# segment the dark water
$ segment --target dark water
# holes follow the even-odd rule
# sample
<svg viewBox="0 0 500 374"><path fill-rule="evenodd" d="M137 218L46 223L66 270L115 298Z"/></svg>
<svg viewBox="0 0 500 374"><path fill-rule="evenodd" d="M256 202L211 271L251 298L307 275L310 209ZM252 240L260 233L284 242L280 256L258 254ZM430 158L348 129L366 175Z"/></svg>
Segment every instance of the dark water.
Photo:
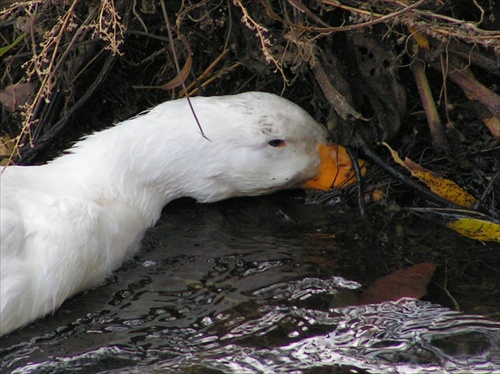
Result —
<svg viewBox="0 0 500 374"><path fill-rule="evenodd" d="M142 252L113 274L105 285L86 292L68 301L53 315L0 339L0 365L3 372L30 373L99 373L189 372L194 373L270 373L281 372L300 373L347 372L399 373L458 372L491 373L500 371L498 308L498 246L473 242L412 216L388 215L386 210L373 214L367 222L358 218L357 213L335 207L328 201L310 205L301 194L287 193L268 197L240 199L204 206L187 200L169 204L157 226L147 234ZM439 266L426 300L405 299L375 305L355 306L360 287L396 270L422 261L435 261ZM465 312L454 311L456 306Z"/></svg>

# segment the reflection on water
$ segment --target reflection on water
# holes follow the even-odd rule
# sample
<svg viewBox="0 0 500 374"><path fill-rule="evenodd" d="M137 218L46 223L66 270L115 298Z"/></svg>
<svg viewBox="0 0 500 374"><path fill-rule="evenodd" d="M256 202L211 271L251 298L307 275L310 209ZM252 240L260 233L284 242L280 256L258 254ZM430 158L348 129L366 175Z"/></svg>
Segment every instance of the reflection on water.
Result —
<svg viewBox="0 0 500 374"><path fill-rule="evenodd" d="M395 373L457 372L491 373L499 370L499 324L480 317L459 313L430 302L407 299L374 305L354 306L360 285L344 276L350 268L341 264L365 254L358 248L366 248L355 239L365 226L355 221L344 223L335 222L344 212L332 217L332 208L315 205L304 205L303 200L286 197L245 199L209 206L183 202L175 205L165 212L161 222L146 237L144 251L109 278L107 284L78 296L68 302L54 315L1 339L0 360L2 370L17 373L99 372L122 373L207 371L241 373L314 372L319 368L344 366L352 372ZM367 258L357 260L376 266L372 253L366 253ZM377 271L366 265L366 272Z"/></svg>

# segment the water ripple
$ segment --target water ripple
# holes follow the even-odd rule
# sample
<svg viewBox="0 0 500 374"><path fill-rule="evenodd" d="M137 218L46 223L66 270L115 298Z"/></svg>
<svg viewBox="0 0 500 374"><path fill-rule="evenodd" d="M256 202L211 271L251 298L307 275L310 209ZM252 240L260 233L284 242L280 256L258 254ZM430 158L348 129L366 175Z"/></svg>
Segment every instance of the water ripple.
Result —
<svg viewBox="0 0 500 374"><path fill-rule="evenodd" d="M128 344L103 347L70 357L61 357L38 363L31 363L16 369L12 373L56 373L71 370L75 372L131 373L138 372L184 372L195 367L229 373L295 373L326 366L347 366L375 373L493 373L499 371L499 324L477 316L468 315L426 302L411 299L361 306L315 308L303 305L303 295L311 298L328 296L335 297L340 285L356 288L356 284L336 277L325 280L310 278L297 281L283 282L251 292L257 300L250 301L248 305L217 314L201 317L188 328L164 328L146 329ZM140 320L131 320L126 323L130 329L142 325ZM259 306L258 299L272 301Z"/></svg>

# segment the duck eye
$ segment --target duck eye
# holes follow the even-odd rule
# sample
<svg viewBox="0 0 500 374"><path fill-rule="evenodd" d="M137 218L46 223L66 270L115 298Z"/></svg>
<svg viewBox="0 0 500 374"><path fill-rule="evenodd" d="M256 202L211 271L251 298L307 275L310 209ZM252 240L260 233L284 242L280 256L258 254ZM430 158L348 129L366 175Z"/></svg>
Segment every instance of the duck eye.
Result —
<svg viewBox="0 0 500 374"><path fill-rule="evenodd" d="M280 139L276 139L269 141L268 144L273 147L284 147L286 145L284 140Z"/></svg>

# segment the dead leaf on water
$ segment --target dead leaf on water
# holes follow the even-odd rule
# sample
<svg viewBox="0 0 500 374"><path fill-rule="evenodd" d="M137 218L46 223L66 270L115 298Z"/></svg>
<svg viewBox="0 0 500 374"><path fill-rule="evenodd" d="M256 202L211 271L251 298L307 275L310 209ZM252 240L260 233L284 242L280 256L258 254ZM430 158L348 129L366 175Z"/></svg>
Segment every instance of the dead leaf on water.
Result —
<svg viewBox="0 0 500 374"><path fill-rule="evenodd" d="M406 269L400 270L389 275L378 279L370 285L368 289L359 296L358 304L368 304L379 303L387 301L395 301L404 297L421 298L427 293L427 286L433 275L437 265L433 263L419 263Z"/></svg>

